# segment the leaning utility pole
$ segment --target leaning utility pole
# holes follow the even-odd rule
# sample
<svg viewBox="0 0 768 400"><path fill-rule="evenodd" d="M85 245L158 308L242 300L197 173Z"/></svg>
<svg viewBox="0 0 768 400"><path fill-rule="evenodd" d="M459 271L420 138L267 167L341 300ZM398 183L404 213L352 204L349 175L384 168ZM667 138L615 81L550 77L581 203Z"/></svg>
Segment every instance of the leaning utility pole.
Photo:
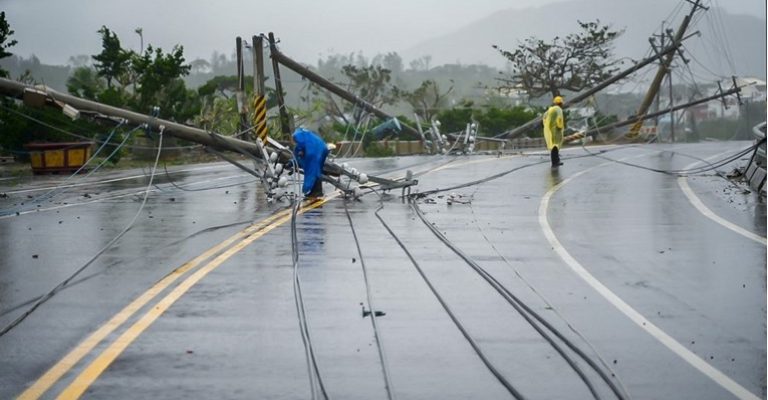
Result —
<svg viewBox="0 0 768 400"><path fill-rule="evenodd" d="M691 107L718 99L722 99L729 95L734 94L738 95L742 88L738 86L734 86L734 87L726 91L694 101L674 106L670 106L669 108L652 113L645 114L641 116L635 115L630 117L626 120L613 123L598 128L594 128L584 132L584 135L588 135L592 133L597 133L602 130L607 130L629 125L640 123L641 125L644 120L655 118L662 115Z"/></svg>
<svg viewBox="0 0 768 400"><path fill-rule="evenodd" d="M361 98L345 90L306 68L300 64L280 52L274 45L274 38L272 33L269 33L271 56L276 72L277 70L277 63L281 64L306 78L319 86L365 110L383 119L391 119L395 117L388 114ZM400 122L403 130L414 135L419 135L419 132L413 128Z"/></svg>
<svg viewBox="0 0 768 400"><path fill-rule="evenodd" d="M641 117L645 115L657 94L660 88L663 78L669 71L670 66L674 58L674 53L668 53L663 59L657 72L641 105L636 113L637 121L630 130L628 137L633 137L638 135L643 123ZM708 9L700 4L700 0L687 0L693 4L691 11L684 18L680 26L672 39L672 46L678 46L682 40L693 16L699 8Z"/></svg>

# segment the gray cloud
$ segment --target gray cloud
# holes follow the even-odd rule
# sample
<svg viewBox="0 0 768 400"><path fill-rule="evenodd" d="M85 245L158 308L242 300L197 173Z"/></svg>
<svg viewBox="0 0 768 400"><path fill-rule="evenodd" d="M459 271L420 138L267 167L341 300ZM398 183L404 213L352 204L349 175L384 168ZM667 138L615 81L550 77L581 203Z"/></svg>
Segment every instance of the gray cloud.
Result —
<svg viewBox="0 0 768 400"><path fill-rule="evenodd" d="M234 46L234 38L239 35L248 38L253 34L274 31L281 40L284 51L302 61L313 63L322 55L360 51L369 56L388 51L402 51L429 39L452 32L497 10L541 6L556 0L475 0L470 3L465 0L389 0L385 2L375 0L329 0L325 1L285 0L275 2L235 0L216 2L197 0L103 0L97 1L75 0L1 0L0 4L16 34L12 37L20 43L10 51L25 57L34 54L45 63L64 64L73 55L99 53L101 45L97 31L104 24L118 34L124 46L139 50L139 37L133 30L139 26L143 29L144 41L168 50L175 44L183 45L188 59L201 58L208 59L215 50L230 55ZM765 0L705 0L734 12L765 16ZM670 10L678 2L670 0ZM606 4L616 4L610 0L606 0Z"/></svg>

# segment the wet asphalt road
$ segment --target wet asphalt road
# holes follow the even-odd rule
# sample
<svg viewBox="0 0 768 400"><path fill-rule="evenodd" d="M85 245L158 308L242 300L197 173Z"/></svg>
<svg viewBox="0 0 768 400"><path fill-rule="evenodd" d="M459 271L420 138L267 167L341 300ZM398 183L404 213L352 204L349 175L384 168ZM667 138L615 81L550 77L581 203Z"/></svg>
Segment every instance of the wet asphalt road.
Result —
<svg viewBox="0 0 768 400"><path fill-rule="evenodd" d="M424 172L416 191L444 188L522 167L493 181L425 196L417 202L426 219L457 247L612 376L610 381L634 399L716 399L766 397L766 218L764 201L710 171L684 180L590 156L579 147L564 151L565 166L552 171L541 154L504 157L420 157L349 161L362 172L400 174L401 167ZM295 302L289 219L280 211L286 204L267 204L250 176L224 163L172 168L156 175L157 183L133 228L70 283L0 339L0 398L12 398L39 386L44 399L83 391L86 398L219 398L312 399L306 356ZM362 307L369 308L362 266L364 261L375 309L387 314L376 319L393 397L404 399L514 398L485 365L438 300L435 291L502 378L528 399L618 398L584 361L577 361L595 393L554 348L493 287L428 229L413 209L393 191L380 199L374 192L347 204L363 255L358 254L342 198L333 198L298 217L299 276L313 350L322 382L331 399L386 399L388 391L370 317L362 318ZM8 215L0 219L0 327L5 327L29 309L33 302L83 266L128 225L140 207L148 170L94 175L88 179L111 182L72 187L50 199L39 197L65 177L39 177L22 185L0 187L0 206ZM608 147L604 157L659 169L683 169L703 158L720 159L750 145L746 142ZM754 235L750 237L721 225L692 205L686 187L711 213ZM411 254L434 291L375 215L381 203L380 215ZM277 220L254 228L209 251L250 226L271 217ZM113 328L98 341L89 336L104 326ZM59 374L40 386L47 370ZM138 297L149 301L125 310ZM718 169L726 173L744 160Z"/></svg>

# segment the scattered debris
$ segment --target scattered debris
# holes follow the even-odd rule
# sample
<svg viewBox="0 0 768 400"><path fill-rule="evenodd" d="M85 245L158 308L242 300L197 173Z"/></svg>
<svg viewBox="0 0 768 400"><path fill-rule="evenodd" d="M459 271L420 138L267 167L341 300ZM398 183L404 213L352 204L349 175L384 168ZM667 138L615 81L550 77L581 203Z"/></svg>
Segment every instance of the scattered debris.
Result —
<svg viewBox="0 0 768 400"><path fill-rule="evenodd" d="M739 178L743 176L743 172L742 170L738 168L734 168L731 172L726 175L727 178L732 179Z"/></svg>

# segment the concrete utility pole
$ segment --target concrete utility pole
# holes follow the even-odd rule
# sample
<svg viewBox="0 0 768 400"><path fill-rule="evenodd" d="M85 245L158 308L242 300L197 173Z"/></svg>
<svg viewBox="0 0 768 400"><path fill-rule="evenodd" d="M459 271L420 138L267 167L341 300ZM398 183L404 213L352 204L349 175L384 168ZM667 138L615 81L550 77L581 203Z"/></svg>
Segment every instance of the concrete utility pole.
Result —
<svg viewBox="0 0 768 400"><path fill-rule="evenodd" d="M245 152L258 158L263 158L263 154L257 144L234 138L223 136L197 128L158 118L84 99L59 92L49 88L40 88L27 85L8 79L0 78L0 95L22 99L27 103L33 103L43 105L57 105L57 102L71 106L80 111L99 114L112 117L123 118L133 125L140 125L144 124L156 131L163 127L164 133L178 138L214 148L227 151ZM286 161L292 159L289 152L280 152L280 157Z"/></svg>
<svg viewBox="0 0 768 400"><path fill-rule="evenodd" d="M245 81L242 49L243 45L241 37L237 36L236 39L237 75L238 79L238 85L236 93L236 98L238 113L240 117L240 130L245 131L248 129L247 112L245 101ZM245 137L250 138L251 135L247 133Z"/></svg>
<svg viewBox="0 0 768 400"><path fill-rule="evenodd" d="M254 81L254 97L253 101L254 113L254 118L253 125L258 139L265 143L268 135L266 97L265 94L265 82L263 58L263 37L254 35L252 38Z"/></svg>
<svg viewBox="0 0 768 400"><path fill-rule="evenodd" d="M660 41L660 47L664 48L666 41L666 35L664 34L665 30L665 25L666 21L662 21L661 30L662 28L662 33L657 35L655 33L652 37L648 39L654 51L658 51L655 42L655 38L658 37ZM660 94L661 93L657 92L654 102L654 112L658 112L660 109ZM654 125L658 133L659 118L658 117L654 119ZM661 61L659 64L661 65Z"/></svg>
<svg viewBox="0 0 768 400"><path fill-rule="evenodd" d="M278 53L276 42L272 31L268 35L270 50L274 75L275 86L280 118L280 124L282 133L289 135L292 133L292 125L290 121L290 117L287 112L284 99L278 61L274 54Z"/></svg>
<svg viewBox="0 0 768 400"><path fill-rule="evenodd" d="M663 78L669 71L670 66L674 58L674 53L669 53L663 59L657 72L641 105L636 113L636 117L640 118L646 114L651 104L659 91ZM685 16L680 26L672 39L671 46L678 46L682 40L693 16L699 8L707 9L700 5L700 0L691 0L692 8L688 15ZM628 137L633 137L638 135L643 123L643 119L639 119L635 125L631 128Z"/></svg>
<svg viewBox="0 0 768 400"><path fill-rule="evenodd" d="M674 107L674 97L673 88L672 71L671 66L668 70L667 76L669 88L669 106L670 108ZM675 114L673 111L670 117L670 139L673 144L675 141Z"/></svg>
<svg viewBox="0 0 768 400"><path fill-rule="evenodd" d="M256 95L265 96L265 74L264 76L263 36L259 35L252 36L253 50L254 55L253 59L254 67L254 88Z"/></svg>
<svg viewBox="0 0 768 400"><path fill-rule="evenodd" d="M162 130L166 134L181 139L197 143L215 150L236 152L240 154L246 154L267 161L267 155L260 142L254 143L221 135L201 129L111 106L62 93L46 87L35 87L5 78L0 78L0 95L20 99L30 106L50 106L74 108L76 112L85 112L92 114L125 119L129 125L145 125L154 130ZM369 175L368 180L380 184L383 190L387 190L415 185L418 181L408 177L404 180L395 181L388 179ZM325 176L338 176L343 175L353 178L360 177L327 159L322 169ZM289 162L294 158L289 150L275 149L278 159L282 163ZM235 163L239 167L247 170L252 173L249 169Z"/></svg>
<svg viewBox="0 0 768 400"><path fill-rule="evenodd" d="M273 34L269 33L271 53L274 66L278 62L286 67L303 76L319 86L369 112L383 119L390 119L395 117L381 110L359 97L345 90L303 66L280 52L273 45ZM400 122L403 130L414 135L419 135L418 131L411 127Z"/></svg>

